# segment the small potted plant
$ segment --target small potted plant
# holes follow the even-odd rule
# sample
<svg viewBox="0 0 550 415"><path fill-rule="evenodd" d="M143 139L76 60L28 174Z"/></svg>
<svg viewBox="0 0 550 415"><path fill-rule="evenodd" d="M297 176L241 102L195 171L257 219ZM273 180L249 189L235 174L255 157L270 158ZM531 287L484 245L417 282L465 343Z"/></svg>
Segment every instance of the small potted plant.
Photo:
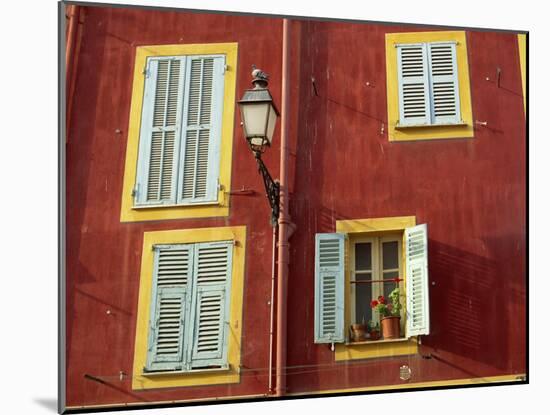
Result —
<svg viewBox="0 0 550 415"><path fill-rule="evenodd" d="M379 323L372 320L368 322L368 329L370 337L370 340L378 340L380 337L380 327Z"/></svg>
<svg viewBox="0 0 550 415"><path fill-rule="evenodd" d="M392 339L400 337L400 316L401 308L399 287L397 287L389 294L390 302L387 302L384 296L379 296L378 299L371 302L371 308L378 311L381 319L380 321L382 329L382 334L385 339Z"/></svg>
<svg viewBox="0 0 550 415"><path fill-rule="evenodd" d="M366 336L367 330L367 325L363 323L357 323L351 325L350 330L351 336L351 340L354 342L360 341L364 341Z"/></svg>

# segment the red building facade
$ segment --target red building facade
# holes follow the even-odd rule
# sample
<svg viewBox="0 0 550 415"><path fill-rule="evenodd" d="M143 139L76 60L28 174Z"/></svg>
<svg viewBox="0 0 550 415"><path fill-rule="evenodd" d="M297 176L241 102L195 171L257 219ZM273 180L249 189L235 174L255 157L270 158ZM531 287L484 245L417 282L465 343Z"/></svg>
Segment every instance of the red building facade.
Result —
<svg viewBox="0 0 550 415"><path fill-rule="evenodd" d="M526 130L524 102L524 36L514 33L434 28L420 26L290 20L289 204L295 229L291 237L288 283L285 395L309 394L524 380L526 373ZM269 88L276 104L281 102L282 19L276 18L124 8L70 6L68 15L80 23L68 33L67 120L66 165L67 253L66 344L67 408L272 396L269 366L274 342L271 335L273 244L270 212L256 164L242 134L236 101L249 86L252 64L271 74ZM228 45L226 69L220 176L223 202L216 208L149 209L126 208L126 176L136 174L130 167L139 137L133 125L142 96L136 96L139 51L213 44ZM143 304L149 302L148 244L216 241L192 236L221 232L220 240L226 240L226 230L234 236L233 271L229 336L230 375L223 371L146 376L140 372L145 353L139 344L148 326ZM354 320L352 276L361 243L383 245L386 237L395 237L400 250L404 230L420 223L428 226L429 333L388 342L352 344L347 329ZM399 128L394 55L394 45L439 43L447 37L456 45L461 125ZM344 342L333 345L315 342L316 233L345 233ZM262 157L275 178L279 169L280 133L276 127L273 145ZM404 252L398 256L400 278L405 276Z"/></svg>

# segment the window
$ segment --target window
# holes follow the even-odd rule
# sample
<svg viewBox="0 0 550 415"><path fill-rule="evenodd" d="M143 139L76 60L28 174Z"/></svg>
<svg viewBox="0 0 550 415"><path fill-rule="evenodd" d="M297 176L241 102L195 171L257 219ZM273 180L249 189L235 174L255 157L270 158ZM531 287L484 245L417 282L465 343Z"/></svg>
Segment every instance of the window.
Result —
<svg viewBox="0 0 550 415"><path fill-rule="evenodd" d="M361 220L338 221L337 226L338 233L316 234L315 301L315 343L345 343L348 339L348 328L351 323L380 319L370 308L370 301L380 295L387 296L397 285L401 292L403 300L402 321L402 335L406 338L429 334L428 273L427 248L427 228L426 224L414 226L414 217L399 217Z"/></svg>
<svg viewBox="0 0 550 415"><path fill-rule="evenodd" d="M467 54L465 32L441 32L394 33L386 34L386 55L388 118L388 132L390 141L473 137L473 128Z"/></svg>
<svg viewBox="0 0 550 415"><path fill-rule="evenodd" d="M380 317L377 311L371 309L370 302L381 296L388 298L393 289L398 288L404 297L404 286L402 282L402 266L401 255L402 235L398 234L380 237L355 237L351 240L350 273L351 271L350 285L351 299L352 303L350 321L357 323L367 323L371 321L379 322ZM404 315L402 315L402 330L404 327Z"/></svg>
<svg viewBox="0 0 550 415"><path fill-rule="evenodd" d="M146 371L159 371L176 370L185 371L208 368L227 368L227 317L229 313L229 294L231 287L231 278L232 242L211 242L196 244L154 245L153 291L151 301L151 315L149 326L149 341Z"/></svg>
<svg viewBox="0 0 550 415"><path fill-rule="evenodd" d="M399 104L399 127L408 126L440 125L451 124L461 124L460 103L458 91L458 83L456 57L456 42L429 42L431 43L408 44L397 44L398 58Z"/></svg>
<svg viewBox="0 0 550 415"><path fill-rule="evenodd" d="M122 200L121 221L155 220L228 215L230 179L235 99L237 47L235 43L221 44L145 46L136 48L136 57Z"/></svg>
<svg viewBox="0 0 550 415"><path fill-rule="evenodd" d="M208 202L216 202L218 197L217 187L219 178L219 154L225 59L224 55L149 57L145 69L145 90L142 114L138 168L134 197L135 205L168 205Z"/></svg>
<svg viewBox="0 0 550 415"><path fill-rule="evenodd" d="M240 381L240 368L246 227L216 227L179 230L145 232L144 237L140 279L132 385L133 389L142 389L235 383Z"/></svg>

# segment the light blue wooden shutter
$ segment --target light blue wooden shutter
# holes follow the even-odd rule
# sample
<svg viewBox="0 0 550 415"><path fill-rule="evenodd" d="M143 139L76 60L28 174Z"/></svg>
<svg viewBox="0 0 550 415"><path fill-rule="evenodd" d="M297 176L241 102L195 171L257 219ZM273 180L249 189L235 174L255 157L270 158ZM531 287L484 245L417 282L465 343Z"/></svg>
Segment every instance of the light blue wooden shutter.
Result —
<svg viewBox="0 0 550 415"><path fill-rule="evenodd" d="M316 234L315 277L315 318L314 339L315 343L333 343L344 342L345 338L344 327L344 249L345 235L337 233Z"/></svg>
<svg viewBox="0 0 550 415"><path fill-rule="evenodd" d="M421 43L419 44L397 44L398 70L399 111L400 117L399 122L399 126L424 125L430 124L431 117L428 72L428 66L426 44Z"/></svg>
<svg viewBox="0 0 550 415"><path fill-rule="evenodd" d="M428 248L427 225L422 224L417 226L405 229L406 269L406 278L407 296L406 300L407 324L407 336L425 335L429 334L430 329L429 306L428 277Z"/></svg>
<svg viewBox="0 0 550 415"><path fill-rule="evenodd" d="M155 205L174 204L176 200L176 186L179 157L179 148L180 144L184 78L185 70L185 57L164 57L162 58L148 58L145 73L145 84L141 124L137 175L134 192L136 205Z"/></svg>
<svg viewBox="0 0 550 415"><path fill-rule="evenodd" d="M192 284L191 271L191 265L193 261L193 251L191 245L168 245L164 246L155 246L154 275L151 311L151 317L149 325L149 340L146 370L152 371L159 370L184 370L184 334L187 329L187 321L186 316L189 312L189 296Z"/></svg>
<svg viewBox="0 0 550 415"><path fill-rule="evenodd" d="M430 71L430 87L432 98L432 105L431 109L432 117L432 124L455 124L461 122L456 54L456 42L434 42L428 44Z"/></svg>
<svg viewBox="0 0 550 415"><path fill-rule="evenodd" d="M227 345L229 333L229 312L233 242L213 242L211 243L201 243L195 245L195 293L191 317L194 324L193 330L189 332L189 337L188 341L192 342L192 346L189 350L190 369L227 366Z"/></svg>
<svg viewBox="0 0 550 415"><path fill-rule="evenodd" d="M182 168L180 172L178 195L179 203L186 204L206 202L213 202L218 200L218 189L222 116L223 108L225 57L216 55L209 56L198 56L188 57L187 67L183 137L183 149L181 157Z"/></svg>

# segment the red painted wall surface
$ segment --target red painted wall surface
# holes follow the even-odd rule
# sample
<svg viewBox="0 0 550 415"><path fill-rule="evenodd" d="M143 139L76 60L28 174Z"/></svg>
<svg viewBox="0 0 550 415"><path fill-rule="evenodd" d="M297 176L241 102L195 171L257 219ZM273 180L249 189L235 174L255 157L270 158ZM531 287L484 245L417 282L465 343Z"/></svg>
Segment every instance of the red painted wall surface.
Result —
<svg viewBox="0 0 550 415"><path fill-rule="evenodd" d="M384 33L426 30L415 27L304 21L292 23L291 160L291 215L298 228L292 238L288 302L288 393L401 383L397 370L402 363L410 364L415 382L519 373L525 373L525 286L526 282L525 199L525 121L516 34L467 32L468 52L474 120L488 121L487 127L476 127L474 139L390 143L380 125L387 124ZM252 63L271 74L270 88L276 103L280 103L282 19L271 18L95 7L85 7L67 147L67 406L177 400L267 393L271 275L271 231L268 206L254 160L244 141L236 112L232 165L232 189L253 188L255 196L231 196L230 217L218 218L119 223L135 46L153 44L239 42L237 97L249 86ZM119 371L130 374L132 370L143 231L247 225L247 249L243 311L242 381L235 385L132 391L130 377L119 380ZM369 360L348 364L336 363L328 346L313 344L313 283L314 233L334 231L336 219L415 215L418 223L429 223L429 260L432 333L422 341L421 354L433 354L432 360L417 356ZM277 130L273 148L263 158L274 177L278 177L279 139ZM484 79L494 76L497 66L502 69L500 88ZM105 385L84 378L84 373L102 378ZM311 76L316 78L318 97L311 86Z"/></svg>

